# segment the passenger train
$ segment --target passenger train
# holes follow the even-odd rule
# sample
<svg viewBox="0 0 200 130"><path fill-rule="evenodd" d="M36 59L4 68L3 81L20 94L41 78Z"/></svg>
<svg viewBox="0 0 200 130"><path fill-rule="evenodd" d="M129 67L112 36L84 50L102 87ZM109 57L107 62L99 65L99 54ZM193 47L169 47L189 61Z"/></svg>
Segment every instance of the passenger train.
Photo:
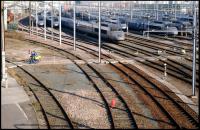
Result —
<svg viewBox="0 0 200 130"><path fill-rule="evenodd" d="M53 23L53 27L59 27L59 18L57 16L53 16ZM51 27L52 17L52 16L50 16L46 18L47 24L47 25Z"/></svg>
<svg viewBox="0 0 200 130"><path fill-rule="evenodd" d="M115 25L111 25L105 22L102 22L101 25L101 36L102 38L114 41L118 41L125 40L125 35L123 31L122 30L121 31L119 27ZM98 36L98 23L94 21L92 22L83 21L79 20L76 20L76 29L82 32L83 32L93 35ZM62 22L62 26L68 28L73 29L73 19L65 17L63 17L61 18Z"/></svg>
<svg viewBox="0 0 200 130"><path fill-rule="evenodd" d="M139 31L149 31L147 30L152 31L149 33L152 33L160 35L177 35L178 33L178 32L177 28L168 23L166 23L162 22L162 23L158 21L150 21L143 19L134 19L128 22L128 27L130 30Z"/></svg>
<svg viewBox="0 0 200 130"><path fill-rule="evenodd" d="M40 15L38 15L38 21L37 22L38 26L44 26L44 21L45 23L44 18L44 17ZM33 19L35 25L36 23L36 16L33 16Z"/></svg>
<svg viewBox="0 0 200 130"><path fill-rule="evenodd" d="M125 20L121 18L117 19L118 18L110 18L112 19L108 19L104 21L107 22L111 24L115 24L115 25L120 27L122 30L122 31L126 31L127 27Z"/></svg>

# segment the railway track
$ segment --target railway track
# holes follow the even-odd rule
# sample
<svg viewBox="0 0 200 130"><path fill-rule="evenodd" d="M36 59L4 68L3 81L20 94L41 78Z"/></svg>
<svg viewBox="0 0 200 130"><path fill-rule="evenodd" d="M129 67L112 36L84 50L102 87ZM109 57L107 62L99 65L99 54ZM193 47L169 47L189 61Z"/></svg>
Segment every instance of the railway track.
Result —
<svg viewBox="0 0 200 130"><path fill-rule="evenodd" d="M156 80L154 83L149 79L146 78L148 77L143 75L145 75L145 73L141 73L138 69L133 66L129 64L119 64L121 65L116 65L123 73L128 74L129 74L131 80L138 84L138 86L142 87L143 91L145 88L145 92L150 96L151 99L158 103L161 108L161 106L165 109L165 113L167 112L168 114L166 115L170 116L171 120L177 128L189 128L189 123L190 125L191 126L195 126L197 129L198 125L198 117L194 115L191 116L186 109L182 108L182 106L173 98L169 96L170 95L166 93L166 87L165 89L162 85L156 84L155 85ZM183 122L189 122L184 124Z"/></svg>
<svg viewBox="0 0 200 130"><path fill-rule="evenodd" d="M47 86L46 86L37 78L26 69L23 67L19 66L11 61L9 60L5 60L8 62L17 65L17 68L20 74L24 76L22 77L25 78L25 81L28 81L27 86L36 99L38 105L33 105L35 110L37 110L39 106L41 110L42 111L46 126L44 126L48 129L72 129L74 128L71 121L68 116L66 112L64 110L62 106L56 98L52 93ZM44 127L43 125L42 128ZM34 104L36 104L35 102Z"/></svg>
<svg viewBox="0 0 200 130"><path fill-rule="evenodd" d="M168 117L174 125L178 128L187 128L192 127L190 126L197 127L198 125L198 123L195 117L190 116L187 111L183 108L182 107L180 104L176 103L176 101L175 101L167 94L161 91L161 89L159 89L156 87L156 89L158 89L159 90L154 90L156 91L160 91L158 92L153 92L154 95L150 96L151 98L153 97L162 97L163 99L167 99L171 101L168 104L172 105L170 106L172 107L167 109L169 109L167 113ZM124 74L126 73L127 76L127 72L129 72L128 75L130 77L134 76L132 75L134 74L130 74L130 72L133 73L133 70L131 70L132 67L125 66L127 67L122 69L125 69L129 71L127 71L123 70ZM189 123L188 124L184 126L183 123L183 121L180 121L180 115L182 113L184 113L184 121L188 121L189 119ZM99 73L99 77L100 77L105 80L106 79L98 72L96 71L98 70L90 66L91 69L97 74ZM175 108L177 109L177 113L175 115L172 113L170 113L170 109L173 109L171 108L175 109ZM155 100L159 101L159 104L161 104L157 106L161 106L162 100L158 98L159 99L152 99ZM150 94L153 90L152 89L148 89L148 86L148 85L146 85L146 90L147 92L147 88ZM145 83L148 84L151 86L155 87L157 85L151 85L153 84L148 82L150 81L148 80L145 81L149 83ZM163 109L167 104L162 104ZM141 83L139 81L141 80L138 80L137 83L137 84ZM160 96L160 95L158 96L159 93L163 94ZM118 70L123 71L119 69L122 67L118 68ZM131 80L135 79L136 78L131 78ZM174 120L176 119L174 118L179 118L179 119ZM176 115L178 112L178 116ZM95 55L97 54L92 54ZM144 76L143 79L144 81ZM91 53L90 51L89 53ZM134 82L136 82L135 80ZM163 111L165 110L161 110ZM181 120L183 120L182 118ZM190 121L191 119L191 123Z"/></svg>
<svg viewBox="0 0 200 130"><path fill-rule="evenodd" d="M105 105L107 109L107 113L108 113L111 125L111 128L117 129L124 128L137 128L134 118L128 106L124 100L113 86L107 82L105 82L106 80L102 77L99 79L94 78L94 76L101 76L92 66L88 65L87 66L79 65L74 62L83 72L89 80L90 81L91 81L95 89L99 92L102 99L105 103ZM112 99L117 99L118 105L115 107L117 108L110 108L109 103L110 103ZM81 58L77 56L75 56L65 51L68 55L72 55L70 57L70 59L77 60L81 60ZM90 72L87 72L92 70L93 72L94 70L96 72L91 75L87 74ZM101 83L103 84L99 84L99 82ZM51 37L46 37L49 38ZM88 69L92 69L90 70Z"/></svg>
<svg viewBox="0 0 200 130"><path fill-rule="evenodd" d="M160 42L156 43L143 41L141 43L141 39L129 38L127 36L126 40L127 42L132 43L139 45L141 45L145 47L154 49L159 50L165 50L166 52L167 53L168 53L172 55L184 55L181 53L181 49L185 49L186 51L187 52L191 50L192 49L187 49L180 47L175 47L171 45L167 45L162 43L163 44L157 44ZM180 51L176 51L172 49L176 48Z"/></svg>
<svg viewBox="0 0 200 130"><path fill-rule="evenodd" d="M183 49L187 51L186 52L192 53L193 49L192 51L192 44L190 44L182 42L178 43L180 45L172 45L165 43L158 42L154 40L147 39L138 37L131 35L127 35L131 38L126 38L130 41L137 41L133 43L136 44L139 42L139 43L144 45L144 46L148 46L152 48L154 48L153 46L161 45L158 49L164 50L167 49L161 46L164 46L168 48L168 50L167 48L168 53L173 54L173 53L177 55L178 54L176 53L181 54L181 50ZM185 56L184 58L191 62L192 62L192 59L189 58L191 57ZM144 41L146 42L145 45L144 44L144 42L140 42L140 41ZM198 63L198 58L196 61L197 65ZM179 52L175 51L176 50L179 50ZM184 47L179 47L182 46L183 46L184 44ZM151 44L151 46L148 45ZM174 52L173 49L175 49Z"/></svg>
<svg viewBox="0 0 200 130"><path fill-rule="evenodd" d="M105 45L104 43L103 48L104 48L113 52L117 53L126 57L131 57L129 58L135 57L139 57L138 55L133 53L129 53L126 51L128 49L132 49L129 51L136 51L140 50L140 53L142 53L148 56L152 56L157 55L158 57L158 54L152 54L152 53L148 51L144 51L144 50L139 48L135 49L133 47L129 46L128 47L123 45L118 45L121 46L122 46L126 48L126 50L122 50L121 48L116 48L116 46L112 47L114 45L110 46L112 45ZM182 74L188 75L188 71L190 75L190 77L187 78L191 79L191 76L192 71L191 67L189 70L188 66L184 66L184 64L181 64L169 58L168 59L167 61L160 61L161 63L165 62L171 66L180 70L181 71L177 71L175 72L179 72L178 77L176 73L175 75L173 71L169 72L169 74L178 78L181 79L181 78L179 77L183 77L183 78L182 79L182 80L186 80L184 81L191 83L191 80L189 80L185 78L184 79L183 75ZM156 62L148 61L154 64L157 64L157 68L161 66L159 63L154 63ZM67 38L74 39L68 36L64 36L64 38ZM183 68L184 71L183 71L178 68ZM59 35L55 33L54 35ZM87 44L91 44L89 43L87 42ZM197 79L198 81L198 77L197 75ZM198 70L197 73L198 75ZM159 70L161 70L160 68ZM198 83L197 84L198 86Z"/></svg>
<svg viewBox="0 0 200 130"><path fill-rule="evenodd" d="M157 38L163 40L161 39L166 40L168 40L174 42L178 44L183 44L188 45L186 44L191 45L188 43L186 43L189 42L193 39L189 37L179 36L174 36L173 38L171 37L164 37L153 35L152 34L149 36ZM178 40L186 40L187 42L181 41Z"/></svg>
<svg viewBox="0 0 200 130"><path fill-rule="evenodd" d="M173 42L175 45L176 43L178 48L179 46L179 45L187 47L191 47L192 49L192 44L186 43L188 42L179 41L176 39L174 38L180 38L180 36L176 36L172 38L162 36L158 36L156 35L150 34L150 37L155 38L157 39L151 40L152 39L148 39L142 38L145 39L147 41L152 41L150 42L154 41L152 42L158 42L155 40L165 40ZM127 35L131 37L132 37L136 38L134 37L139 38L136 36L134 36L130 34ZM141 37L143 36L139 35L137 35ZM130 32L133 33L135 34L135 32ZM192 40L190 39L185 39L188 40ZM160 41L159 43L161 43Z"/></svg>
<svg viewBox="0 0 200 130"><path fill-rule="evenodd" d="M147 65L157 69L163 72L163 69L165 68L162 67L165 61L165 63L167 63L169 68L173 68L180 70L178 71L174 71L170 69L169 69L168 74L172 76L185 81L189 83L193 82L192 81L191 79L192 79L191 75L192 73L192 69L187 69L189 68L182 65L183 64L178 63L175 61L169 58L168 59L168 60L163 61L159 59L159 63L151 61L147 59L146 61L151 63L155 65L147 64L145 65ZM112 52L116 53L125 57L133 58L138 57L142 58L146 56L151 56L153 57L158 56L160 55L155 52L156 53L152 53L152 51L149 51L148 48L145 50L140 47L136 47L136 48L130 45L126 45L124 44L122 45L118 44L117 46L113 44L103 44L102 47L103 48ZM94 45L96 45L90 41L86 42L79 39L76 40L82 42L83 42L87 44ZM69 36L63 36L63 38L65 38L73 40L73 38ZM140 56L134 52L138 52L143 54L144 55ZM50 34L51 34L51 31L47 30L47 33ZM58 41L60 39L56 38L54 40ZM58 34L56 33L53 34L56 36L58 36ZM67 44L72 46L73 45L72 41L71 44ZM78 45L82 47L79 48L82 48L86 46L84 46ZM197 86L199 86L198 81L197 83ZM92 49L90 48L86 48L90 50ZM197 75L197 81L199 79ZM182 70L178 69L181 68L182 68ZM188 74L190 75L188 78ZM121 48L118 47L119 45ZM124 49L122 49L123 46ZM142 63L146 64L143 62L142 62ZM198 75L198 70L197 73ZM141 62L140 60L139 62ZM183 75L184 74L186 75Z"/></svg>

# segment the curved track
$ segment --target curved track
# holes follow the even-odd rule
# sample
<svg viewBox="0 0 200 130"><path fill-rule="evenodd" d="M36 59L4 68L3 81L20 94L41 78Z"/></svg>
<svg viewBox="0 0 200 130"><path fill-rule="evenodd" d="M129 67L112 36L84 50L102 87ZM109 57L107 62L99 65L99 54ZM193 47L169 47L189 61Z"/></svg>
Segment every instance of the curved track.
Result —
<svg viewBox="0 0 200 130"><path fill-rule="evenodd" d="M72 129L74 128L71 121L62 106L56 98L52 93L47 86L46 86L37 78L26 69L23 67L19 66L16 64L14 65L17 65L17 68L20 69L24 76L23 77L29 81L28 87L35 97L40 107L44 117L46 126L49 129ZM6 60L8 62L14 64L14 63L10 62L12 61Z"/></svg>
<svg viewBox="0 0 200 130"><path fill-rule="evenodd" d="M189 108L186 108L181 105L172 99L172 97L167 94L163 91L157 87L155 86L159 86L154 84L153 83L141 76L140 75L140 79L142 77L145 82L156 89L157 92L154 92L146 86L147 87L146 91L150 91L148 93L153 95L149 96L152 98L155 97L155 93L157 97L162 97L162 98L167 100L170 107L174 109L176 109L177 113L179 113L178 115L174 115L172 111L171 113L170 110L169 110L166 112L165 113L168 117L173 123L177 128L190 128L197 127L198 125L198 118L192 116L187 112L190 111ZM104 81L107 80L93 67L89 65L87 66L94 71L104 82L108 82L106 83L108 86L112 86L108 81ZM163 111L167 111L163 109L166 104L162 104L162 100L156 99L152 99L158 101L157 105L161 107L162 105L162 111ZM127 66L123 69L129 69L129 72L131 69L131 73L134 73L134 69L133 71L130 67ZM121 67L116 69L120 70L123 73L127 75L127 71L120 69ZM181 119L179 115L183 112L184 113L184 117L182 118ZM187 125L183 124L182 123L183 120L188 122ZM129 77L133 76L131 75L128 74ZM140 82L137 81L138 85ZM93 53L92 55L97 55ZM145 85L141 85L139 86L143 86ZM92 51L88 52L91 53L91 52ZM68 53L70 52L65 52ZM138 73L137 75L139 75ZM135 80L134 82L136 82ZM161 105L158 105L159 104Z"/></svg>
<svg viewBox="0 0 200 130"><path fill-rule="evenodd" d="M153 63L153 65L149 64L146 64L147 65L152 67L153 66L160 69L157 69L163 72L163 69L161 68L162 64L167 63L167 64L169 68L168 74L174 77L186 81L184 82L192 83L192 69L187 67L169 58L168 59L168 60L163 61L158 58L159 62L159 63L146 59L147 62ZM146 56L150 56L154 57L157 56L161 56L156 52L157 53L152 53L153 50L150 51L148 48L144 49L143 47L136 47L131 45L119 44L116 45L112 44L103 44L102 47L103 48L110 51L116 53L125 57L132 58L138 57L142 58ZM83 42L87 44L94 45L95 45L94 42L90 41L84 41L79 38L78 38L77 41ZM61 37L73 40L73 38L69 36L63 36ZM180 71L171 71L171 68L177 69L178 68L179 70ZM67 44L72 46L73 44L73 42L69 42L68 40ZM47 34L51 34L51 31L47 30ZM134 52L138 52L143 55L141 56L139 55ZM58 34L54 32L54 36L58 36ZM86 46L79 45L76 47L81 46L80 48L84 47ZM58 37L53 40L59 41ZM200 81L199 80L198 75L197 76L197 81ZM92 49L90 48L86 48L90 50ZM197 82L197 86L199 86L198 82ZM79 37L81 36L77 34L78 36ZM65 41L63 38L62 41ZM40 34L41 36L44 34ZM181 69L179 69L179 68L183 68ZM51 36L46 36L49 37ZM145 64L143 61L142 63L144 63ZM198 70L197 73L198 74ZM70 43L72 44L69 44ZM186 75L183 75L184 74Z"/></svg>

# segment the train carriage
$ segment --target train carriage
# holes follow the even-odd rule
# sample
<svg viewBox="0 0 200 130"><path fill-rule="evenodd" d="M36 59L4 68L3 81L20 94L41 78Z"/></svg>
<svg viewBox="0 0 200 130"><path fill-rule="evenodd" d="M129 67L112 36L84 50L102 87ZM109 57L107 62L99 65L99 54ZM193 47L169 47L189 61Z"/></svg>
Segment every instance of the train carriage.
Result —
<svg viewBox="0 0 200 130"><path fill-rule="evenodd" d="M105 22L102 22L101 27L101 34L102 38L103 38L114 41L118 41L123 40L125 39L125 35L123 31L120 30L119 26L112 25L112 26L109 24ZM93 21L94 22L88 22L84 21L76 20L76 26L77 30L78 30L82 32L97 36L98 36L98 23ZM64 17L60 18L62 19L62 26L65 27L72 29L73 29L73 19Z"/></svg>

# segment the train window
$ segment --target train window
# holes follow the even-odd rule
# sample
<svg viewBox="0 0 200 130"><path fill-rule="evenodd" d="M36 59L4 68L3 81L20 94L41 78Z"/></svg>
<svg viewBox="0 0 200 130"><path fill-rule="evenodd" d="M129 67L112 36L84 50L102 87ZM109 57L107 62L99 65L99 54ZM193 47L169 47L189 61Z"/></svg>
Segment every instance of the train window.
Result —
<svg viewBox="0 0 200 130"><path fill-rule="evenodd" d="M107 31L106 30L102 30L101 28L101 33L106 34L107 34ZM98 28L95 28L94 31L97 32L99 31Z"/></svg>
<svg viewBox="0 0 200 130"><path fill-rule="evenodd" d="M120 29L116 27L111 27L111 31L120 31Z"/></svg>
<svg viewBox="0 0 200 130"><path fill-rule="evenodd" d="M159 26L149 25L149 27L150 29L161 30L161 27Z"/></svg>
<svg viewBox="0 0 200 130"><path fill-rule="evenodd" d="M54 21L58 21L58 18L54 18Z"/></svg>
<svg viewBox="0 0 200 130"><path fill-rule="evenodd" d="M109 27L108 26L107 24L101 24L101 26Z"/></svg>
<svg viewBox="0 0 200 130"><path fill-rule="evenodd" d="M106 34L107 34L107 31L106 30L102 30L101 28L101 33Z"/></svg>
<svg viewBox="0 0 200 130"><path fill-rule="evenodd" d="M115 22L110 22L113 24L118 24Z"/></svg>
<svg viewBox="0 0 200 130"><path fill-rule="evenodd" d="M37 19L42 20L43 20L43 17L40 17Z"/></svg>
<svg viewBox="0 0 200 130"><path fill-rule="evenodd" d="M94 31L97 32L98 32L98 28L95 28Z"/></svg>

